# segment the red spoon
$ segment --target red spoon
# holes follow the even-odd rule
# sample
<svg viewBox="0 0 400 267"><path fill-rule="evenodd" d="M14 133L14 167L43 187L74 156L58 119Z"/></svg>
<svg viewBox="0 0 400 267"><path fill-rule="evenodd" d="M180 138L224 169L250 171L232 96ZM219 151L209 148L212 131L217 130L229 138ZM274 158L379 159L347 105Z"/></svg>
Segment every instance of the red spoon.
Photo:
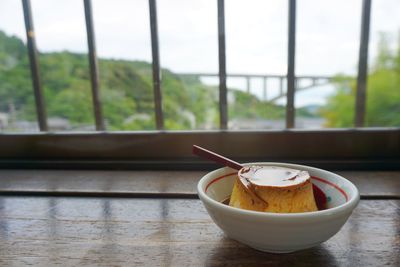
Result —
<svg viewBox="0 0 400 267"><path fill-rule="evenodd" d="M193 144L192 153L196 155L210 160L220 164L224 166L227 166L237 170L239 170L244 167L244 166L237 162L227 158L214 152L208 150L196 145L194 145Z"/></svg>

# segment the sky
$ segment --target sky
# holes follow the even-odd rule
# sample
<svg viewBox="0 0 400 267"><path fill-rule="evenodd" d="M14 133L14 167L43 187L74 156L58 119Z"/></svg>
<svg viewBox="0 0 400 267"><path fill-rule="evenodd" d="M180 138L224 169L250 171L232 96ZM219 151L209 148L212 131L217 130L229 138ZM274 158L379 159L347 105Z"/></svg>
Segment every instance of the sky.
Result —
<svg viewBox="0 0 400 267"><path fill-rule="evenodd" d="M339 73L355 75L357 67L361 17L362 0L337 0L333 1L297 0L296 75L335 75ZM228 73L267 74L285 74L287 67L287 25L288 1L268 0L226 0L225 4L226 28L226 56ZM157 0L161 66L176 72L195 72L218 73L217 0ZM149 13L147 0L113 0L92 0L97 50L99 57L108 58L151 61ZM38 48L42 52L48 52L66 50L87 53L87 45L83 5L83 0L31 0ZM374 0L372 6L370 49L370 63L375 56L379 32L391 33L391 46L395 47L400 30L400 0ZM0 29L25 40L24 24L21 1L17 0L0 0ZM324 104L327 96L335 89L331 86L324 86L296 94L296 107L311 104ZM246 81L238 79L228 79L228 86L244 89ZM251 83L253 93L261 96L261 80L253 79ZM268 86L268 95L272 96L277 93L277 81L269 81ZM204 81L216 84L217 80L208 79Z"/></svg>

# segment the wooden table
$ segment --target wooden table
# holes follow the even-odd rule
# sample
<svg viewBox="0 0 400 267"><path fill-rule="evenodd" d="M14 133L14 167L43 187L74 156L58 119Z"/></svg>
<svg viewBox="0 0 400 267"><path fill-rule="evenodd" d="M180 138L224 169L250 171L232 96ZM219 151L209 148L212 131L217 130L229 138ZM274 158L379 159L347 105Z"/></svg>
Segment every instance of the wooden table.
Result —
<svg viewBox="0 0 400 267"><path fill-rule="evenodd" d="M272 254L256 251L226 237L212 221L199 200L195 198L195 183L204 172L163 172L37 171L0 171L0 266L23 266L27 265L48 266L62 265L67 266L260 266L287 266L295 264L301 266L400 266L400 172L342 172L360 187L363 198L344 227L330 240L314 248L289 254ZM92 192L90 197L84 197L86 192ZM114 183L107 182L110 178Z"/></svg>

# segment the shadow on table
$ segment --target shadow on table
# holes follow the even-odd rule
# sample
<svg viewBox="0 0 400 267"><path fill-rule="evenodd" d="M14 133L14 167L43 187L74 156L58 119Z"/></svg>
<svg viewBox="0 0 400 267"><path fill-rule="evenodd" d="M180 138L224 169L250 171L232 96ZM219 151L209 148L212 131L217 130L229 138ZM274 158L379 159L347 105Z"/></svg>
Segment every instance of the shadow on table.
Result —
<svg viewBox="0 0 400 267"><path fill-rule="evenodd" d="M208 255L206 263L207 266L259 266L263 265L274 266L338 266L339 264L335 258L323 244L310 249L286 254L276 254L258 251L226 237L224 237L218 245L214 247Z"/></svg>

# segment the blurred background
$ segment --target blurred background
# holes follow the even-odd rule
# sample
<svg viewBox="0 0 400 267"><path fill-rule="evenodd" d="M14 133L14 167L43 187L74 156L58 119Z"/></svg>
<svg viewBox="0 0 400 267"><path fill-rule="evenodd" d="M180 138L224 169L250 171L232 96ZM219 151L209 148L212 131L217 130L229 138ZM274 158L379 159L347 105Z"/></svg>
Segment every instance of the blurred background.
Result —
<svg viewBox="0 0 400 267"><path fill-rule="evenodd" d="M297 0L296 57L296 89L295 100L296 128L312 129L346 127L353 127L362 1L331 1ZM231 0L225 2L226 54L228 95L228 129L285 129L286 84L288 29L288 1ZM210 130L219 128L218 87L218 50L217 5L215 0L158 0L157 5L163 103L165 128L171 130ZM116 0L112 2L105 0L93 0L92 4L99 70L101 99L106 127L109 131L130 130L156 130L152 77L149 5L148 0ZM95 131L91 96L87 41L83 0L31 0L41 74L50 130L61 131ZM400 1L394 0L372 1L368 67L368 80L365 127L400 127L400 15ZM30 132L38 130L27 48L23 12L21 1L0 0L0 132Z"/></svg>

